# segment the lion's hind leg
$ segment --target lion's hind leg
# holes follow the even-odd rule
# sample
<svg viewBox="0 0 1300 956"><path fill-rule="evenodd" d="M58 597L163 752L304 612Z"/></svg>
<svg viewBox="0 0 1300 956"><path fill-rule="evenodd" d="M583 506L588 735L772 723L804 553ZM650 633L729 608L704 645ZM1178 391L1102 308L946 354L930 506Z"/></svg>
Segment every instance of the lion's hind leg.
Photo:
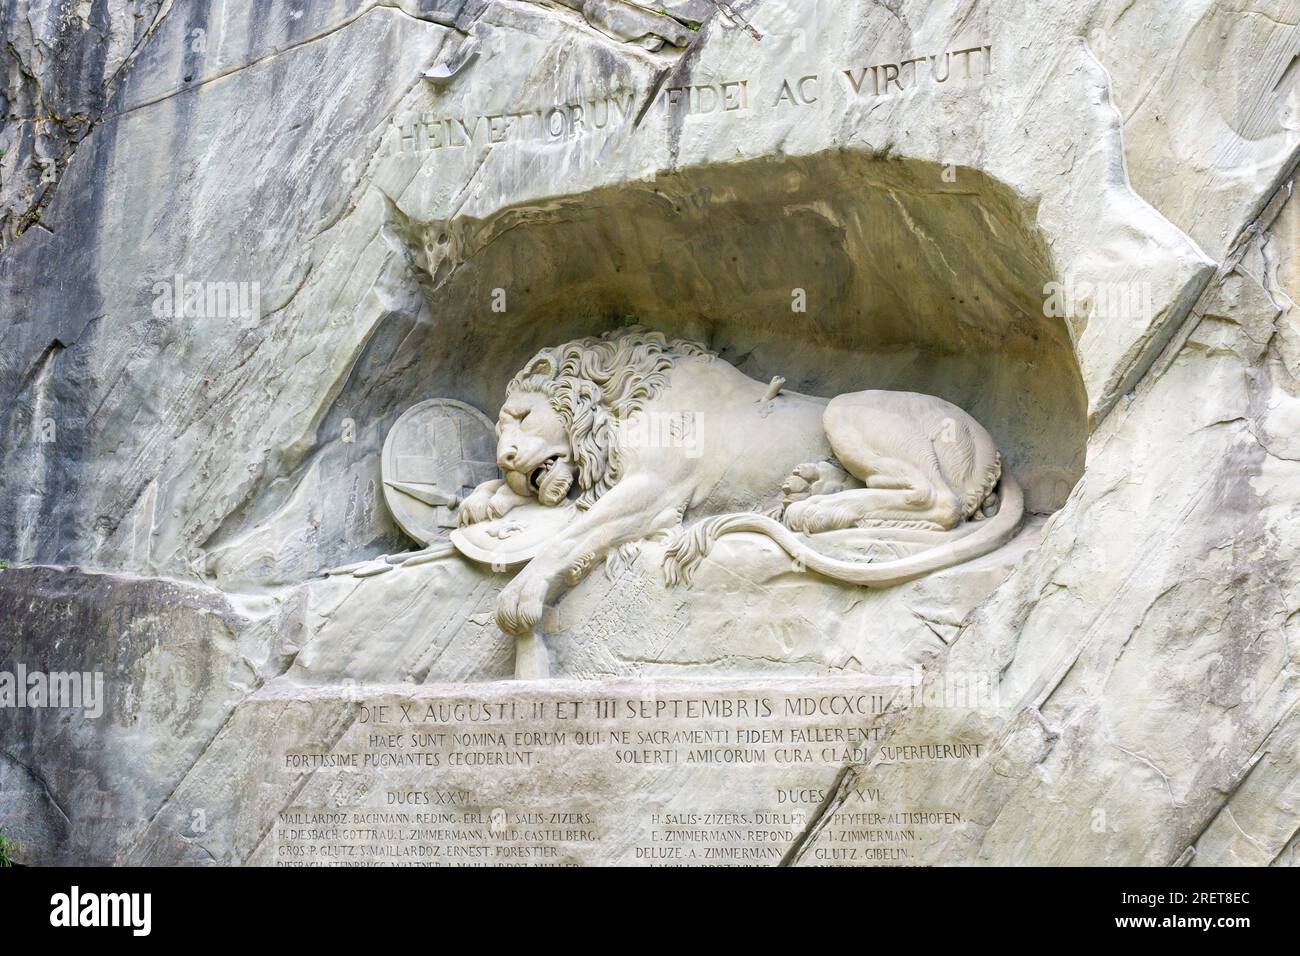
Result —
<svg viewBox="0 0 1300 956"><path fill-rule="evenodd" d="M876 493L866 489L854 489L833 494L813 496L793 503L786 508L783 519L786 526L795 531L813 534L859 526L864 512L864 504L876 501Z"/></svg>
<svg viewBox="0 0 1300 956"><path fill-rule="evenodd" d="M882 489L869 487L864 489L853 489L829 495L817 496L796 502L786 509L784 523L792 530L812 534L842 529L885 526L922 528L929 530L946 530L953 525L941 522L942 515L920 504L928 495L913 489Z"/></svg>
<svg viewBox="0 0 1300 956"><path fill-rule="evenodd" d="M950 529L961 521L961 504L943 477L932 442L913 422L898 414L874 407L857 394L832 399L824 416L827 438L836 456L850 474L861 480L867 487L807 498L786 509L786 523L789 528L809 533L855 527L904 526L941 530Z"/></svg>

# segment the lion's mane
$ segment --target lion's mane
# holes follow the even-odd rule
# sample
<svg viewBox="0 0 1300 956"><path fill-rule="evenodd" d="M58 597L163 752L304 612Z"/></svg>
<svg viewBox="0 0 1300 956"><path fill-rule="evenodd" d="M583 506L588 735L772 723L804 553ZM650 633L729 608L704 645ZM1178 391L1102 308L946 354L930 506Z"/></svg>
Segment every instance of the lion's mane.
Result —
<svg viewBox="0 0 1300 956"><path fill-rule="evenodd" d="M542 393L565 424L578 472L579 494L577 508L587 509L620 480L623 463L618 428L667 386L670 371L684 356L712 360L713 354L697 343L667 338L661 333L630 326L595 337L586 337L539 351L507 385L507 395L520 391Z"/></svg>

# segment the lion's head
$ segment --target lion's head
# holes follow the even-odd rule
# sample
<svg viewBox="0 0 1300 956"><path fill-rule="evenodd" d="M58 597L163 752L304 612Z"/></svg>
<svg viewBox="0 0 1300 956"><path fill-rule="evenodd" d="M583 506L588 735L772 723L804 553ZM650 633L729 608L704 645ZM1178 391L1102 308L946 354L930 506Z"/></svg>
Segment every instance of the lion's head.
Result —
<svg viewBox="0 0 1300 956"><path fill-rule="evenodd" d="M557 504L566 495L575 470L580 493L576 505L587 509L618 481L623 467L617 428L667 385L670 371L682 356L709 358L713 355L697 343L667 339L663 334L630 327L539 351L507 385L507 398L497 422L498 463L513 491L537 496L545 504Z"/></svg>

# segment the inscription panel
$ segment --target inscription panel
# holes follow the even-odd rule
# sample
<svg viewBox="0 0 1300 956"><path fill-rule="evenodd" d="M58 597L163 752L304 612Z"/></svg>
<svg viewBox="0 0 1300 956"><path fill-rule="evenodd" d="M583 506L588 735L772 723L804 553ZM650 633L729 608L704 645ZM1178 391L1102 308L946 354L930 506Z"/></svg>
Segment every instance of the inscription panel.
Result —
<svg viewBox="0 0 1300 956"><path fill-rule="evenodd" d="M896 741L888 733L889 710L912 691L909 681L862 677L783 682L760 680L506 683L484 686L406 686L328 703L345 709L350 724L333 746L288 749L278 772L304 779L290 805L281 810L252 860L282 866L393 865L415 866L774 865L781 863L815 823L820 838L804 862L839 865L909 864L924 841L964 821L954 808L911 806L888 784L851 789L832 811L825 811L847 765L884 764L873 780L888 780L937 761L975 761L987 752L982 740Z"/></svg>
<svg viewBox="0 0 1300 956"><path fill-rule="evenodd" d="M810 65L802 72L702 78L686 85L668 83L648 89L636 87L573 95L540 105L536 103L483 104L470 97L469 101L407 113L393 119L398 132L391 142L392 155L426 154L441 150L483 149L506 143L554 144L619 133L635 134L643 129L642 120L650 110L673 122L732 117L751 119L799 108L827 106L842 110L855 101L881 99L914 92L977 88L995 73L993 43L983 44L865 65Z"/></svg>

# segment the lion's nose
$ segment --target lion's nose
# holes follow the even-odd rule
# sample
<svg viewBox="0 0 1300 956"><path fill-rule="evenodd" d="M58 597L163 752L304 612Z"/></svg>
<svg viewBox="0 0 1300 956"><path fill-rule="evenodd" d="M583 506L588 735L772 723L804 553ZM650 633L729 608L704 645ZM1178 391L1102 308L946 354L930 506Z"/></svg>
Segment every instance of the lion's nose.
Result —
<svg viewBox="0 0 1300 956"><path fill-rule="evenodd" d="M513 470L518 460L518 453L516 448L512 447L505 450L498 455L498 466L504 470Z"/></svg>

